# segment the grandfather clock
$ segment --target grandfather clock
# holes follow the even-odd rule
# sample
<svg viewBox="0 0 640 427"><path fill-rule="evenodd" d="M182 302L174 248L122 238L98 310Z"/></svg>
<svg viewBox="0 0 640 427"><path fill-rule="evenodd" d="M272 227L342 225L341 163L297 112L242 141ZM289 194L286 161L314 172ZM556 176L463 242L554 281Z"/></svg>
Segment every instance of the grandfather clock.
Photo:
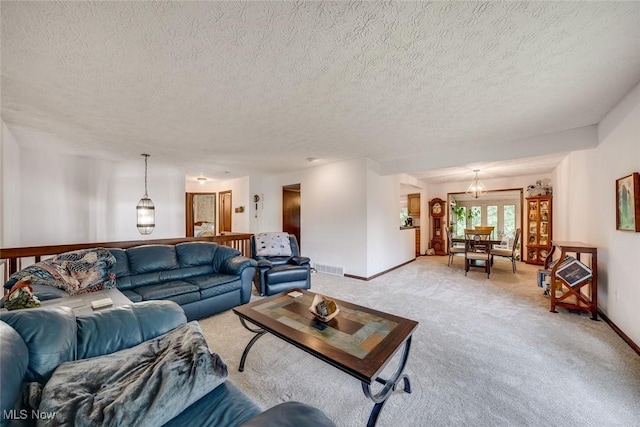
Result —
<svg viewBox="0 0 640 427"><path fill-rule="evenodd" d="M431 246L434 250L436 255L446 255L444 245L442 226L442 219L445 213L445 202L438 198L434 198L429 202L432 227L432 233Z"/></svg>

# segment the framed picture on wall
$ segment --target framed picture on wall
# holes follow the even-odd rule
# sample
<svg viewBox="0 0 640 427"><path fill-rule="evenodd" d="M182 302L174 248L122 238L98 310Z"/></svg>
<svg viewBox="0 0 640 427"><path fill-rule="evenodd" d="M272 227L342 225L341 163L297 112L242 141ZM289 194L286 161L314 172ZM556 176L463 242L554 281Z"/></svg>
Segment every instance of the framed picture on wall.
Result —
<svg viewBox="0 0 640 427"><path fill-rule="evenodd" d="M640 232L640 174L636 172L622 178L616 180L616 230Z"/></svg>

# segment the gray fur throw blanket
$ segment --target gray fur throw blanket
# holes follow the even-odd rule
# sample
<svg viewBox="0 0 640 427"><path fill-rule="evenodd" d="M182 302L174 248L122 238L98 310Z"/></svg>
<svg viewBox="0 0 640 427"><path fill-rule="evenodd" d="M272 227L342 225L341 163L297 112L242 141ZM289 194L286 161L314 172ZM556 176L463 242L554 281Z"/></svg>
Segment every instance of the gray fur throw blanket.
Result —
<svg viewBox="0 0 640 427"><path fill-rule="evenodd" d="M56 413L52 419L38 421L38 426L160 426L172 419L192 404L224 382L227 377L227 367L217 354L212 354L208 348L197 322L191 322L177 328L162 336L130 348L107 355L61 364L55 371L43 390L39 410L46 413Z"/></svg>

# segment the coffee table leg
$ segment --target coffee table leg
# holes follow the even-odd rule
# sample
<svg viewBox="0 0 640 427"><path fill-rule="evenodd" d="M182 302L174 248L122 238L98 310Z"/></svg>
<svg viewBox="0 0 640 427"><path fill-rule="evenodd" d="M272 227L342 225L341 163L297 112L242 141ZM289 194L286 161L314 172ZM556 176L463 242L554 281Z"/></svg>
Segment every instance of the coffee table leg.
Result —
<svg viewBox="0 0 640 427"><path fill-rule="evenodd" d="M248 330L256 334L249 342L245 348L241 357L239 368L239 372L243 372L246 359L248 353L257 340L266 333L266 331L258 328L252 328L248 326L243 318L240 318L241 324Z"/></svg>
<svg viewBox="0 0 640 427"><path fill-rule="evenodd" d="M370 385L364 382L361 384L365 395L372 400L375 404L368 421L367 427L372 427L376 425L378 417L387 400L400 382L403 381L403 388L406 393L411 393L410 381L408 375L402 373L405 368L409 353L412 337L410 336L405 343L400 363L391 377L387 380L380 378L376 378L376 382L384 384L383 388L376 394L372 393Z"/></svg>

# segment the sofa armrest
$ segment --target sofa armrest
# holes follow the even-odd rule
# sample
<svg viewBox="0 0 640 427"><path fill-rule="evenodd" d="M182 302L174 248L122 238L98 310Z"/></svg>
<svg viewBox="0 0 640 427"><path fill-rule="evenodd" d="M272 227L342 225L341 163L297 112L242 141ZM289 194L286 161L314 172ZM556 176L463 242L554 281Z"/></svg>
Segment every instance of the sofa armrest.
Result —
<svg viewBox="0 0 640 427"><path fill-rule="evenodd" d="M2 380L0 383L0 409L2 412L2 418L0 418L0 424L5 426L5 415L12 409L19 395L26 371L27 371L29 359L29 352L26 344L18 333L14 329L4 322L0 322L0 372L2 372Z"/></svg>
<svg viewBox="0 0 640 427"><path fill-rule="evenodd" d="M74 360L77 340L77 334L76 317L71 309L66 307L43 307L39 308L17 310L0 313L0 319L14 329L21 337L29 350L28 368L24 379L29 382L36 381L44 384L48 381L53 371L62 363Z"/></svg>
<svg viewBox="0 0 640 427"><path fill-rule="evenodd" d="M306 257L299 256L297 257L292 257L290 261L288 262L291 264L299 265L300 266L305 265L310 263L310 258Z"/></svg>
<svg viewBox="0 0 640 427"><path fill-rule="evenodd" d="M235 275L240 276L245 268L252 267L256 267L258 263L253 259L247 257L241 256L235 256L226 259L222 264L220 272L226 274Z"/></svg>
<svg viewBox="0 0 640 427"><path fill-rule="evenodd" d="M258 269L263 270L272 268L273 265L272 262L266 259L260 259L257 261L257 265Z"/></svg>
<svg viewBox="0 0 640 427"><path fill-rule="evenodd" d="M176 302L162 300L164 301L147 301L77 316L77 360L108 354L137 345L143 342L161 335L187 322L183 309Z"/></svg>
<svg viewBox="0 0 640 427"><path fill-rule="evenodd" d="M296 427L303 426L326 427L337 427L321 410L299 402L292 401L283 403L273 407L262 413L251 418L240 425L240 427L271 427L275 426L282 427Z"/></svg>

